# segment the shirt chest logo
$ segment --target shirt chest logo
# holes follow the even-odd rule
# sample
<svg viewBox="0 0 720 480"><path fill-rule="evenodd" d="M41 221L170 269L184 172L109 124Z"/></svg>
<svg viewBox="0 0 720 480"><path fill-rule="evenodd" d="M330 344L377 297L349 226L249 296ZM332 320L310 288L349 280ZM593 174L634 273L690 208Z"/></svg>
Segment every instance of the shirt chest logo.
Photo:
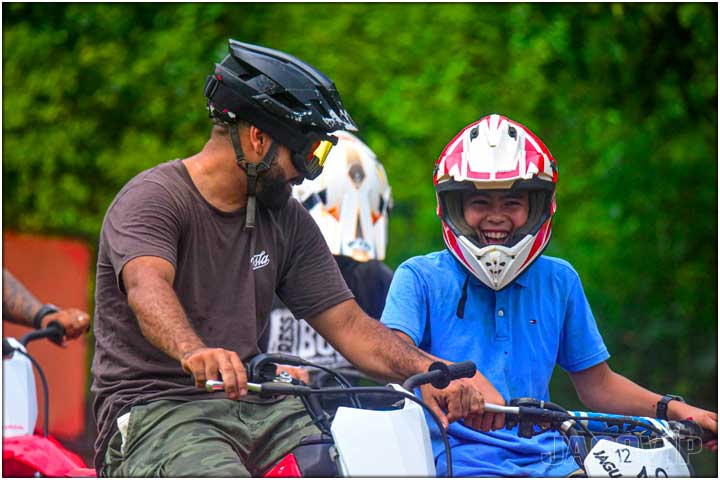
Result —
<svg viewBox="0 0 720 480"><path fill-rule="evenodd" d="M266 266L270 263L270 259L268 254L264 250L259 253L251 257L250 262L253 270L257 270Z"/></svg>

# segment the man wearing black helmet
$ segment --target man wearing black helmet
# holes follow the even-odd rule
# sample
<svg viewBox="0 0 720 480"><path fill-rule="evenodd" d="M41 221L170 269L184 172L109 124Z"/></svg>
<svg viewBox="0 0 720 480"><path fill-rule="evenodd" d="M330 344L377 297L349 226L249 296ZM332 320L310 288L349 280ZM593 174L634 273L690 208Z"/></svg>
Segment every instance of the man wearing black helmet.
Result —
<svg viewBox="0 0 720 480"><path fill-rule="evenodd" d="M214 126L210 140L200 152L189 158L167 162L137 175L117 194L104 219L98 253L94 329L96 343L92 369L95 412L99 429L95 461L100 476L259 476L306 436L317 432L299 401L289 398L268 400L248 393L244 362L260 352L257 343L276 293L298 318L304 318L346 358L369 375L396 380L427 369L432 360L363 313L353 299L315 222L299 203L289 200L290 184L317 176L335 138L329 133L338 129L356 130L331 80L314 68L284 53L230 40L230 52L206 82L205 93ZM482 413L482 398L469 387L447 400L455 413L471 418ZM205 391L204 381L223 378L227 393Z"/></svg>

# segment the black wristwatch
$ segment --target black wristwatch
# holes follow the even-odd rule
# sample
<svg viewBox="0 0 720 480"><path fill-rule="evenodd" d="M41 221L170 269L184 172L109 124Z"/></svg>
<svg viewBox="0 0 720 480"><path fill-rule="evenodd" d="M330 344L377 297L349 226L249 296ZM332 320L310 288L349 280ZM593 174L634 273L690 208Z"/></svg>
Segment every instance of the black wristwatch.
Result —
<svg viewBox="0 0 720 480"><path fill-rule="evenodd" d="M668 420L667 412L668 410L668 403L673 400L681 402L686 403L683 397L676 395L669 394L665 394L657 403L656 412L656 418L664 420Z"/></svg>
<svg viewBox="0 0 720 480"><path fill-rule="evenodd" d="M44 317L49 314L57 312L60 310L58 307L52 304L44 304L38 311L33 318L32 322L35 329L41 329L41 322Z"/></svg>

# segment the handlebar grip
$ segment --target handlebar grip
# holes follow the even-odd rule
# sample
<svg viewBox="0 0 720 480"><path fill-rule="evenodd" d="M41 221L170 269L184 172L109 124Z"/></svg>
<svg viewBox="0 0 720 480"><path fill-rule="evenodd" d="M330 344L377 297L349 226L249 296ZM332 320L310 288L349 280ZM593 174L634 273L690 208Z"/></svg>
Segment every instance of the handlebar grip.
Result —
<svg viewBox="0 0 720 480"><path fill-rule="evenodd" d="M472 377L476 371L475 363L471 361L465 361L449 365L440 361L436 361L430 365L427 372L414 375L405 380L402 386L407 390L411 390L421 385L429 383L438 389L443 389L447 387L452 380L468 377Z"/></svg>
<svg viewBox="0 0 720 480"><path fill-rule="evenodd" d="M676 422L676 425L678 424L682 426L681 431L685 436L689 436L700 437L703 443L708 442L712 440L717 440L717 434L704 429L696 422L692 420L681 420ZM670 422L671 424L675 422Z"/></svg>
<svg viewBox="0 0 720 480"><path fill-rule="evenodd" d="M48 330L48 334L47 338L54 343L58 345L62 345L62 341L65 334L65 329L60 323L56 321L51 321L47 326L45 330Z"/></svg>
<svg viewBox="0 0 720 480"><path fill-rule="evenodd" d="M448 366L449 374L451 380L462 378L470 378L474 376L477 370L476 365L473 361L469 360L461 362L452 364Z"/></svg>
<svg viewBox="0 0 720 480"><path fill-rule="evenodd" d="M709 431L703 430L703 433L701 437L703 443L706 443L712 440L716 440L718 439L717 434L713 433Z"/></svg>

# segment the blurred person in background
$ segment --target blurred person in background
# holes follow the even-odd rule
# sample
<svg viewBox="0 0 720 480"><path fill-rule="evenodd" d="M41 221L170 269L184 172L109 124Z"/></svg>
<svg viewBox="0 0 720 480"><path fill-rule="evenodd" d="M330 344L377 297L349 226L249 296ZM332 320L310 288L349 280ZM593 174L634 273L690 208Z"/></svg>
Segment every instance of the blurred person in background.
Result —
<svg viewBox="0 0 720 480"><path fill-rule="evenodd" d="M339 141L328 156L322 174L313 180L307 180L293 188L293 195L310 213L322 233L346 283L354 295L357 303L370 317L379 319L385 304L385 300L392 277L392 271L383 261L386 253L388 220L392 204L391 189L384 169L372 150L356 136L348 132L334 132ZM275 297L269 320L260 342L261 349L266 352L290 354L328 368L339 369L352 383L363 376L303 319L297 320L279 298ZM306 382L310 381L307 370L281 366L290 374ZM323 373L310 369L314 380L324 377Z"/></svg>

